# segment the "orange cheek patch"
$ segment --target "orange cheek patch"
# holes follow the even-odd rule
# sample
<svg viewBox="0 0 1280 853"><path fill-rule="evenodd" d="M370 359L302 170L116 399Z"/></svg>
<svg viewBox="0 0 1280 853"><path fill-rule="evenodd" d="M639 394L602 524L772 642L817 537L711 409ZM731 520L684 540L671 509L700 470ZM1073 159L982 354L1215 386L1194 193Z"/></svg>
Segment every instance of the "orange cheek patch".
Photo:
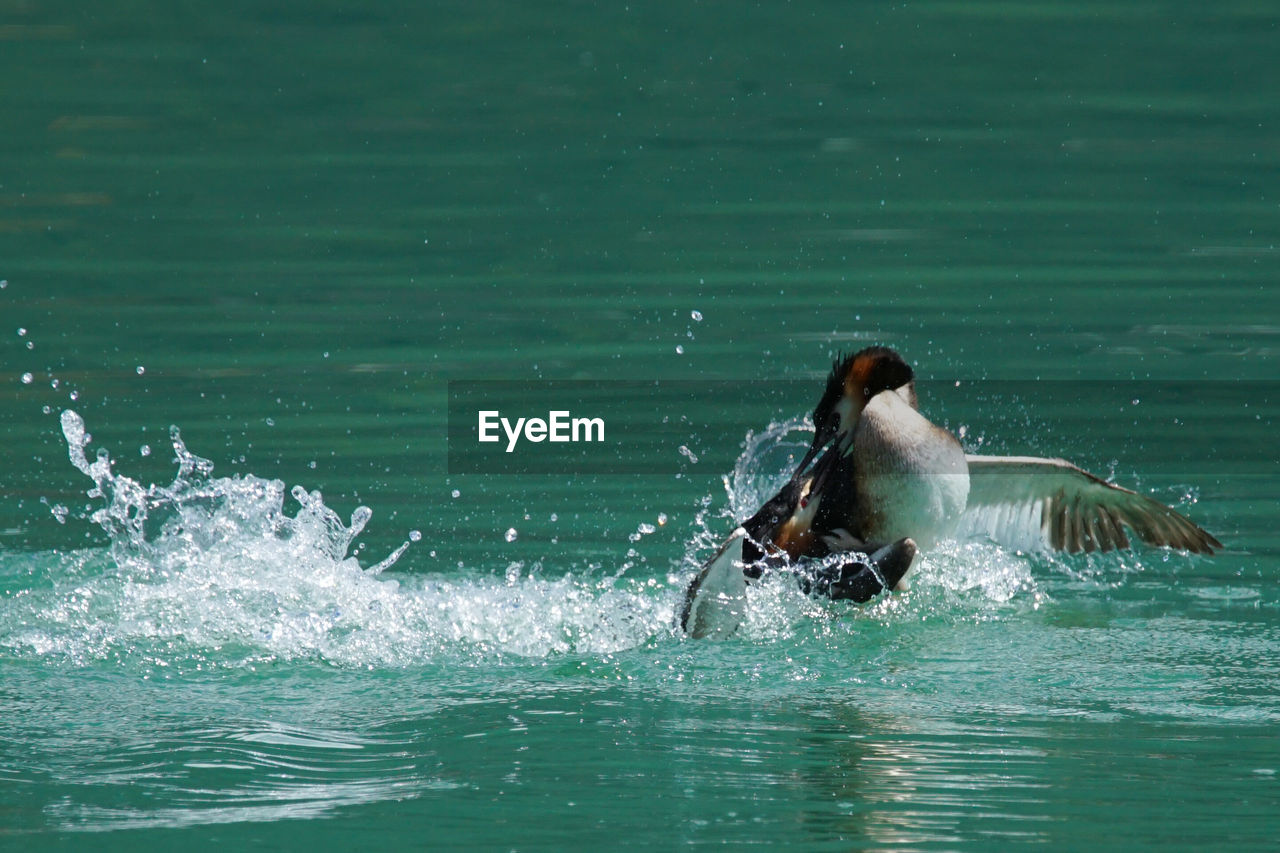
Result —
<svg viewBox="0 0 1280 853"><path fill-rule="evenodd" d="M856 404L862 403L864 389L868 387L871 374L875 365L875 358L865 356L859 358L854 361L844 379L844 395Z"/></svg>

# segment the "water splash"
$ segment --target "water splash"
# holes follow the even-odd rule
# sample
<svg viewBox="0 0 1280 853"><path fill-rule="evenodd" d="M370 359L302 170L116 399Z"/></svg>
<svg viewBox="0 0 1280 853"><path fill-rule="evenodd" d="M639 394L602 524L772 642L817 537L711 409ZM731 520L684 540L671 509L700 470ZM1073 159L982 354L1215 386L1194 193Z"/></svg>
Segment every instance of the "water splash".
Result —
<svg viewBox="0 0 1280 853"><path fill-rule="evenodd" d="M732 515L739 519L748 518L777 492L797 466L811 444L814 430L807 416L798 416L787 420L771 422L761 433L749 432L743 441L743 449L730 475L723 480Z"/></svg>
<svg viewBox="0 0 1280 853"><path fill-rule="evenodd" d="M73 661L118 660L150 669L252 666L278 660L317 660L345 666L403 666L450 660L501 660L504 656L537 657L576 651L598 654L633 648L658 635L670 635L673 594L661 580L584 576L541 577L540 566L516 578L383 575L409 547L409 540L383 561L365 569L348 551L373 514L368 507L357 507L347 524L324 502L321 493L296 486L288 492L299 503L295 515L285 512L285 484L252 476L213 477L213 463L189 451L175 427L171 434L178 470L172 484L146 486L114 470L109 452L100 448L91 461L86 449L92 440L79 414L69 410L60 417L71 463L94 482L87 494L101 503L89 517L110 536L110 548L47 554L52 588L30 590L13 604L0 627L0 647Z"/></svg>
<svg viewBox="0 0 1280 853"><path fill-rule="evenodd" d="M1038 609L1047 598L1032 574L1036 565L1079 579L1082 575L1076 564L1093 560L1040 555L1035 560L986 541L945 541L920 556L908 577L910 590L881 597L864 607L807 598L788 576L768 577L748 588L748 606L741 634L749 639L768 639L789 636L805 630L857 633L869 621L903 623L942 619L995 619L1019 607ZM709 499L697 519L698 530L688 564L691 572L720 545L725 531L738 521L749 517L785 483L811 444L814 428L805 415L771 423L759 433L749 431L731 473L723 478L727 506L720 513L712 513Z"/></svg>
<svg viewBox="0 0 1280 853"><path fill-rule="evenodd" d="M225 649L238 648L242 660L307 657L356 661L341 650L349 636L371 627L362 613L394 608L398 582L377 580L409 547L408 540L381 562L365 570L347 551L373 515L369 507L357 507L346 524L318 493L296 486L289 492L300 507L292 516L285 511L285 484L251 475L214 478L212 462L189 451L176 427L170 430L178 470L171 484L146 486L114 470L109 452L100 448L91 462L86 450L92 439L78 413L67 409L60 417L71 463L94 482L87 494L102 504L89 517L111 537L108 552L55 552L50 572L55 586L45 594L27 595L18 606L29 608L30 619L17 612L0 633L0 644L78 660L139 658L163 664L186 660L217 660Z"/></svg>
<svg viewBox="0 0 1280 853"><path fill-rule="evenodd" d="M293 516L285 511L285 484L250 475L215 478L212 462L189 451L176 428L170 432L178 469L172 484L145 486L115 470L105 449L89 457L90 437L80 416L68 409L61 418L71 463L94 482L88 494L100 504L89 517L111 536L109 549L51 552L45 569L51 584L9 599L0 632L0 647L78 662L115 659L155 671L171 668L243 667L283 660L310 660L362 668L574 654L606 655L678 637L672 622L687 579L735 523L773 494L808 446L812 429L799 417L746 436L741 457L725 481L727 504L707 494L697 509L691 542L675 565L654 575L564 564L548 577L540 562L527 566L499 555L507 570L384 574L406 551L408 540L381 562L365 568L348 551L373 514L363 505L345 523L317 492L297 486L287 492L299 505ZM1032 578L1030 561L990 545L969 544L936 548L917 566L915 588L863 607L809 599L788 578L772 578L751 588L742 639L757 643L816 629L853 635L871 625L945 618L995 618L1011 606L1038 606L1041 596ZM643 523L631 537L631 544L655 528ZM618 559L624 570L631 565L620 542Z"/></svg>
<svg viewBox="0 0 1280 853"><path fill-rule="evenodd" d="M282 546L302 557L314 554L342 563L352 542L366 526L373 513L367 506L356 507L347 526L323 501L321 494L296 485L290 492L301 508L293 518L284 513L284 484L278 480L266 480L252 475L213 479L214 462L189 452L176 425L169 431L179 469L171 485L142 487L136 480L113 472L109 452L101 447L91 463L85 453L91 438L79 414L65 409L60 418L71 464L95 482L87 496L106 501L89 518L109 534L116 557L128 561L138 557L163 561L171 555L188 556L200 552L214 552L226 545L242 550ZM403 552L403 548L374 568L378 571L387 568Z"/></svg>

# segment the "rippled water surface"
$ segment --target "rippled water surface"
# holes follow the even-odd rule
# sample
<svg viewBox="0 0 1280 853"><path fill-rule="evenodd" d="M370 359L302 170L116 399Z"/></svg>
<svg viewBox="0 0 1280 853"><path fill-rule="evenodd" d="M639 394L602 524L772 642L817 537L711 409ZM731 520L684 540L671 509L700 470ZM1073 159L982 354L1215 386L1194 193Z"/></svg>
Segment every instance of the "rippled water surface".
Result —
<svg viewBox="0 0 1280 853"><path fill-rule="evenodd" d="M575 4L224 3L152 8L51 3L0 9L0 153L0 802L2 849L581 849L780 846L809 850L1270 849L1280 828L1280 539L1276 536L1280 230L1280 17L1257 4ZM743 630L727 642L691 642L671 627L684 584L725 534L786 478L832 355L873 341L898 347L921 375L922 409L983 453L1059 455L1179 508L1227 544L1222 554L1034 555L983 542L946 543L924 555L909 589L861 607L811 600L778 578L751 588ZM448 386L451 381L698 381L633 401L663 424L644 446L652 473L612 470L608 460L549 474L450 473Z"/></svg>

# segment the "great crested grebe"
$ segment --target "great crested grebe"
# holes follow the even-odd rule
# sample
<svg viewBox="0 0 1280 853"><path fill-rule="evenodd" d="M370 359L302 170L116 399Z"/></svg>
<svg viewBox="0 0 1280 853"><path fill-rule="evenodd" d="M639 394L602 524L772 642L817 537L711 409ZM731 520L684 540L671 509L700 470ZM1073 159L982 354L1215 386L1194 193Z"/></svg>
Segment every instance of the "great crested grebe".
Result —
<svg viewBox="0 0 1280 853"><path fill-rule="evenodd" d="M694 636L725 633L724 626L741 620L732 607L700 607L705 602L731 602L766 568L848 552L848 561L826 559L816 570L797 572L805 589L833 597L864 601L901 581L917 551L962 530L1026 550L1101 551L1130 547L1126 527L1148 544L1210 555L1222 543L1178 512L1148 497L1107 482L1059 458L966 455L956 437L918 413L913 370L894 350L876 345L835 362L813 416L816 436L788 484L735 532L689 585L680 623Z"/></svg>

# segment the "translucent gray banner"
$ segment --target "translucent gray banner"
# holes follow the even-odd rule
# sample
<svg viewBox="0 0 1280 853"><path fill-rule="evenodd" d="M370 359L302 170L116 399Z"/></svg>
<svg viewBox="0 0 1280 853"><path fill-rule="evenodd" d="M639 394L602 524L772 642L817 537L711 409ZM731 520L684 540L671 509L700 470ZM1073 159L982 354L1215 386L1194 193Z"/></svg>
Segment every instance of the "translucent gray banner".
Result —
<svg viewBox="0 0 1280 853"><path fill-rule="evenodd" d="M747 433L811 412L824 385L814 380L701 381L695 380L540 381L455 381L448 384L448 465L450 474L702 474L717 477L732 468ZM1118 464L1125 470L1192 477L1231 474L1280 475L1274 428L1280 420L1280 383L1207 381L1077 381L931 380L917 382L921 412L958 435L969 453L1061 455L1095 468Z"/></svg>

